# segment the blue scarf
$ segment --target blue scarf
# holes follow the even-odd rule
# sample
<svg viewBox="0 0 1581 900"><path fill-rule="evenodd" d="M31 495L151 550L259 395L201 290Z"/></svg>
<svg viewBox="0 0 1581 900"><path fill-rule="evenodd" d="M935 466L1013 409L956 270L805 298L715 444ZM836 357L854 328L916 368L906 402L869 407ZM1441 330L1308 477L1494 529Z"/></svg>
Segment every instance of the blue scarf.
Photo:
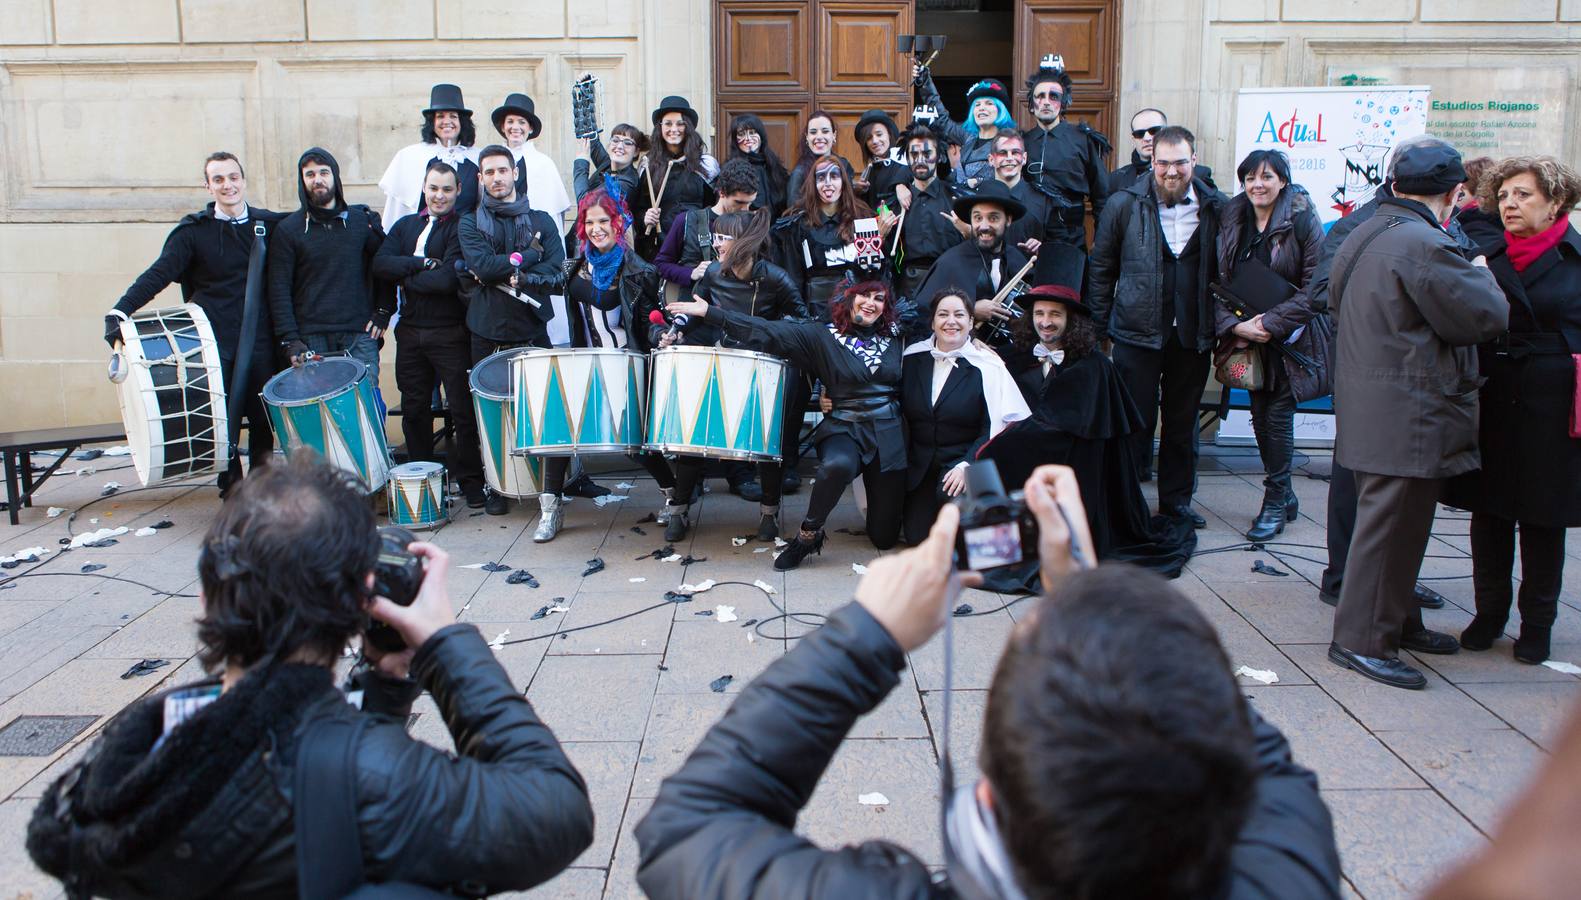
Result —
<svg viewBox="0 0 1581 900"><path fill-rule="evenodd" d="M617 242L608 252L599 252L590 244L586 247L585 254L591 273L591 282L600 291L606 291L612 286L622 265L624 256L624 244Z"/></svg>

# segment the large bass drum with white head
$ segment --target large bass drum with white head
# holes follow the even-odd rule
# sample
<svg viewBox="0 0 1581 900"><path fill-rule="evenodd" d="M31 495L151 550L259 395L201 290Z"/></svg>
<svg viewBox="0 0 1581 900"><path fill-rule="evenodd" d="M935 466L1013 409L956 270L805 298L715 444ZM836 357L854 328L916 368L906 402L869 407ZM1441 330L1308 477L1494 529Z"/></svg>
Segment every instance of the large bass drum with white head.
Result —
<svg viewBox="0 0 1581 900"><path fill-rule="evenodd" d="M193 304L141 312L121 322L122 346L110 357L109 380L117 386L121 411L135 470L144 486L222 471L228 466L231 452L221 358L214 332L202 308Z"/></svg>

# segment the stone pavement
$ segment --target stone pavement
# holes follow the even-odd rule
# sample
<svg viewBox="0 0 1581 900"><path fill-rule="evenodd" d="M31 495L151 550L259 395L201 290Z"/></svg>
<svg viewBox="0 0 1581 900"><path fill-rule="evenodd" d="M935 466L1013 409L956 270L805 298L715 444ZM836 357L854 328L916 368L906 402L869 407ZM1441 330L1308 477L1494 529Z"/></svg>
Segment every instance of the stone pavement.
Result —
<svg viewBox="0 0 1581 900"><path fill-rule="evenodd" d="M746 683L785 650L780 640L750 639L746 622L776 613L752 581L761 578L792 611L827 612L847 602L858 579L851 566L873 557L850 499L835 514L826 550L794 573L774 573L756 541L735 548L729 538L755 529L756 509L712 482L695 537L676 551L708 558L688 566L641 557L662 546L662 529L643 520L659 496L652 482L623 473L600 476L603 483L635 482L625 503L573 502L563 534L549 546L530 542L536 503L502 518L462 515L436 537L461 566L493 561L532 571L540 587L507 584L506 573L457 568L451 588L462 618L490 637L544 638L501 648L499 658L562 741L589 784L597 818L596 840L568 871L530 896L578 898L641 896L633 880L638 851L630 834L660 786ZM1326 482L1297 476L1302 516L1270 553L1201 553L1175 586L1217 625L1234 665L1275 671L1279 682L1266 686L1244 678L1246 694L1290 737L1297 759L1316 770L1335 818L1349 894L1371 898L1411 897L1486 839L1502 807L1540 763L1558 726L1581 696L1581 680L1550 669L1516 664L1504 639L1491 652L1419 659L1431 678L1427 691L1405 692L1374 684L1325 660L1332 615L1312 586L1322 569ZM108 478L136 484L123 459L100 458L94 475L53 479L18 527L0 526L0 556L38 545L54 551L34 576L0 585L0 730L20 716L61 716L63 735L39 750L0 739L0 754L0 898L62 896L59 887L30 866L21 839L35 800L115 712L149 692L198 677L192 621L199 611L194 594L198 542L219 506L212 486L155 488L96 499ZM939 865L937 765L943 678L938 640L914 653L900 688L855 728L799 821L802 832L829 846L878 836L899 842ZM992 668L1009 629L1030 605L956 620L955 747L970 771ZM1201 550L1235 545L1260 501L1260 467L1252 450L1211 450L1203 457L1199 507L1210 523L1200 535ZM1471 605L1466 515L1441 511L1423 574L1453 605L1425 615L1429 626L1458 633ZM1554 659L1581 663L1581 532L1571 532L1564 602L1555 632ZM60 552L60 538L101 527L152 525L163 518L173 525L144 538L127 533L113 547ZM707 578L728 581L691 602L639 613L614 624L568 633L657 603L666 589ZM431 701L422 699L413 735L447 749L451 741ZM153 674L123 679L129 667L146 657L170 660ZM1003 598L972 591L964 600L983 612L1002 606ZM155 588L77 574L87 564ZM736 607L736 623L698 615L718 603ZM891 799L888 807L861 806L857 795L875 790ZM787 521L798 521L809 493L787 498ZM1254 559L1276 565L1286 577L1252 573ZM1301 471L1326 475L1329 459L1318 454ZM534 611L556 603L570 610L532 621ZM587 559L603 558L605 571L582 578ZM781 620L770 628L776 637L802 630ZM721 694L709 684L726 673L735 679ZM51 503L68 513L48 518Z"/></svg>

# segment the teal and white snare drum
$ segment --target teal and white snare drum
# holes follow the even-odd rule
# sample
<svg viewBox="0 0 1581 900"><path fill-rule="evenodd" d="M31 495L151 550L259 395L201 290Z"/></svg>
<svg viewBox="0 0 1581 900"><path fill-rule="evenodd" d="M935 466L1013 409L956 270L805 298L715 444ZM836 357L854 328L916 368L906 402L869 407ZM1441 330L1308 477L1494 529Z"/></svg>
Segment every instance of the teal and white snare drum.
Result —
<svg viewBox="0 0 1581 900"><path fill-rule="evenodd" d="M387 489L389 519L392 524L414 529L433 528L448 520L447 489L448 485L445 467L435 462L419 461L395 466L390 471Z"/></svg>
<svg viewBox="0 0 1581 900"><path fill-rule="evenodd" d="M385 487L392 463L368 367L350 357L326 357L284 370L266 383L262 393L274 431L289 455L304 447L311 447L332 464L357 477L370 494Z"/></svg>
<svg viewBox="0 0 1581 900"><path fill-rule="evenodd" d="M492 354L474 366L468 377L479 431L484 472L488 486L495 493L514 498L536 496L541 492L543 463L541 459L516 453L517 430L514 403L514 391L510 361L528 351L522 349L508 349Z"/></svg>
<svg viewBox="0 0 1581 900"><path fill-rule="evenodd" d="M652 355L651 409L645 449L666 454L758 461L781 460L782 414L784 405L786 362L769 354L718 347L681 346L657 350Z"/></svg>
<svg viewBox="0 0 1581 900"><path fill-rule="evenodd" d="M531 350L511 361L517 431L516 453L553 456L581 453L632 452L642 448L645 405L645 356L624 350L581 349Z"/></svg>

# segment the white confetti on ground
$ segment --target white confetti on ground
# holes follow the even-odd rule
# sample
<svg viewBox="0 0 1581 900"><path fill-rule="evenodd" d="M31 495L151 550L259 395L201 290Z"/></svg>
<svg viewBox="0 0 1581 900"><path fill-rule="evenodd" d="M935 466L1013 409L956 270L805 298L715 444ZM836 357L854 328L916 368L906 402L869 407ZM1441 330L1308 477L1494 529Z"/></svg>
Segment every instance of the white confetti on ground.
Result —
<svg viewBox="0 0 1581 900"><path fill-rule="evenodd" d="M787 546L788 542L779 537L775 537L774 542L774 546L777 548L783 548Z"/></svg>
<svg viewBox="0 0 1581 900"><path fill-rule="evenodd" d="M130 447L126 445L114 446L103 451L103 456L113 457L130 455Z"/></svg>
<svg viewBox="0 0 1581 900"><path fill-rule="evenodd" d="M634 484L627 482L620 482L615 485L616 490L629 491L634 488Z"/></svg>
<svg viewBox="0 0 1581 900"><path fill-rule="evenodd" d="M18 551L12 556L0 557L0 563L12 564L13 563L36 561L51 552L42 547L32 547Z"/></svg>
<svg viewBox="0 0 1581 900"><path fill-rule="evenodd" d="M885 795L879 792L873 792L869 793L864 793L859 795L858 802L863 805L874 806L887 805L891 802Z"/></svg>
<svg viewBox="0 0 1581 900"><path fill-rule="evenodd" d="M65 512L65 509L58 507L52 507L54 506L48 508L47 514L49 518L56 518Z"/></svg>
<svg viewBox="0 0 1581 900"><path fill-rule="evenodd" d="M647 580L645 577L632 577L627 580L631 583L641 583Z"/></svg>
<svg viewBox="0 0 1581 900"><path fill-rule="evenodd" d="M76 549L88 544L127 534L129 529L123 526L115 528L102 528L95 531L77 535L71 540L70 548Z"/></svg>
<svg viewBox="0 0 1581 900"><path fill-rule="evenodd" d="M671 554L661 559L661 561L668 562L672 562L679 561L683 557L679 554Z"/></svg>
<svg viewBox="0 0 1581 900"><path fill-rule="evenodd" d="M733 546L742 546L747 543L747 538L735 537L731 539L731 541Z"/></svg>
<svg viewBox="0 0 1581 900"><path fill-rule="evenodd" d="M735 613L735 607L726 605L717 605L715 609L717 621L723 623L736 621L738 617Z"/></svg>
<svg viewBox="0 0 1581 900"><path fill-rule="evenodd" d="M121 488L121 484L116 481L107 481L103 487L103 491L107 493L119 490Z"/></svg>
<svg viewBox="0 0 1581 900"><path fill-rule="evenodd" d="M553 606L548 609L548 613L565 613L569 611L568 607L556 605L558 606Z"/></svg>
<svg viewBox="0 0 1581 900"><path fill-rule="evenodd" d="M687 584L681 584L677 589L678 593L688 594L692 594L704 592L715 586L716 582L714 579L707 579L695 585Z"/></svg>
<svg viewBox="0 0 1581 900"><path fill-rule="evenodd" d="M1581 668L1571 663L1561 661L1549 660L1541 664L1549 668L1562 673L1574 675L1581 675Z"/></svg>
<svg viewBox="0 0 1581 900"><path fill-rule="evenodd" d="M1264 684L1273 684L1279 681L1278 675L1271 670L1255 669L1242 664L1233 672L1237 676L1243 676Z"/></svg>
<svg viewBox="0 0 1581 900"><path fill-rule="evenodd" d="M502 632L495 636L489 643L490 648L496 650L501 649L504 645L506 637L512 632L507 628Z"/></svg>
<svg viewBox="0 0 1581 900"><path fill-rule="evenodd" d="M867 567L853 562L852 569L856 574L862 575L867 573Z"/></svg>
<svg viewBox="0 0 1581 900"><path fill-rule="evenodd" d="M748 644L755 643L756 640L753 632L749 630L750 631L746 631L746 636Z"/></svg>
<svg viewBox="0 0 1581 900"><path fill-rule="evenodd" d="M141 537L153 536L153 535L157 534L157 530L151 527L144 527L134 531L134 536Z"/></svg>
<svg viewBox="0 0 1581 900"><path fill-rule="evenodd" d="M754 585L769 594L775 594L776 592L775 588L771 585L761 580L755 580Z"/></svg>
<svg viewBox="0 0 1581 900"><path fill-rule="evenodd" d="M767 546L754 549L753 554L762 553L767 552L773 548Z"/></svg>
<svg viewBox="0 0 1581 900"><path fill-rule="evenodd" d="M63 474L68 474L80 476L95 474L98 470L94 467L83 467L81 468L70 470Z"/></svg>
<svg viewBox="0 0 1581 900"><path fill-rule="evenodd" d="M599 507L603 507L615 503L623 502L629 498L629 495L617 494L608 494L594 498L594 503Z"/></svg>
<svg viewBox="0 0 1581 900"><path fill-rule="evenodd" d="M99 518L90 518L89 523L95 525L99 524Z"/></svg>

